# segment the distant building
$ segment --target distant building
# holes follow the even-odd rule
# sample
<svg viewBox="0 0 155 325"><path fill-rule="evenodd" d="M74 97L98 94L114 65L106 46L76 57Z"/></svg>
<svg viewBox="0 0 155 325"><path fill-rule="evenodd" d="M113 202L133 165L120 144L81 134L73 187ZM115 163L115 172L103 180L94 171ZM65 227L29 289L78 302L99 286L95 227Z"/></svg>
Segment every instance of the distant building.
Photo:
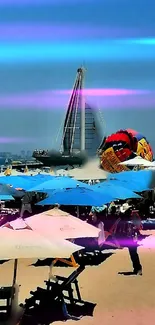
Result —
<svg viewBox="0 0 155 325"><path fill-rule="evenodd" d="M24 158L25 158L26 154L25 156L25 150L22 150L21 153L21 157Z"/></svg>
<svg viewBox="0 0 155 325"><path fill-rule="evenodd" d="M31 158L32 156L32 151L28 150L26 154L26 156L27 158Z"/></svg>
<svg viewBox="0 0 155 325"><path fill-rule="evenodd" d="M9 152L0 152L0 157L7 158L11 158L12 154Z"/></svg>

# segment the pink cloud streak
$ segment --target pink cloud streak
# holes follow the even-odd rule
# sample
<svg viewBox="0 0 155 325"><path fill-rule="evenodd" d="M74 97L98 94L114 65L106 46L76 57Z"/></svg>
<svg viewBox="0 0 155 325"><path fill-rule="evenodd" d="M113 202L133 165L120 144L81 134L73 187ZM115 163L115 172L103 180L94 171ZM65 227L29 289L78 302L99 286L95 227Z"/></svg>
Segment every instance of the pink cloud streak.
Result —
<svg viewBox="0 0 155 325"><path fill-rule="evenodd" d="M96 101L100 106L106 109L110 109L143 108L155 108L155 92L143 90L121 89L117 89L103 88L101 89L85 89L84 93L86 97L86 101L90 104L93 100L94 102L93 106L96 107ZM0 109L28 109L53 110L67 108L68 103L71 92L71 90L47 90L33 93L21 94L16 94L0 95Z"/></svg>

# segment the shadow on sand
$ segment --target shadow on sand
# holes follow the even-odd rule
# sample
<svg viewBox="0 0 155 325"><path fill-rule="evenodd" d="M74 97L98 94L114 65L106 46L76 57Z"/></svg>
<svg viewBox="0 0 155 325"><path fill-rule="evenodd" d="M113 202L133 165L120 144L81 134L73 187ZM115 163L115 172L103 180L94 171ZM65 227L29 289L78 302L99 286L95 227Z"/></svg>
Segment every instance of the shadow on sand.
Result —
<svg viewBox="0 0 155 325"><path fill-rule="evenodd" d="M55 288L55 284L51 283L51 289L44 289L38 287L34 292L30 292L31 298L25 300L25 305L20 306L22 310L20 320L18 323L13 323L10 325L48 325L56 321L67 321L68 319L76 321L80 320L82 317L86 316L93 317L93 315L96 304L91 302L85 301L81 298L80 291L78 284L78 280L72 275L77 272L79 268L83 269L87 266L96 266L104 262L108 258L114 254L110 252L101 252L97 251L93 252L89 252L83 251L81 256L77 253L74 254L77 263L80 265L78 269L75 270L69 278L66 278L58 276L59 280L56 285L59 285L61 289ZM48 258L44 260L38 260L33 266L37 267L44 266L50 266L53 259ZM69 265L65 265L59 260L55 266L66 267L70 267ZM5 320L0 317L2 322L3 325L8 324ZM0 261L0 265L6 262L8 261ZM66 283L63 287L60 286Z"/></svg>
<svg viewBox="0 0 155 325"><path fill-rule="evenodd" d="M69 319L76 321L80 320L82 317L86 316L93 317L94 310L97 304L82 300L77 280L71 276L79 270L77 269L67 278L56 276L59 280L57 284L50 284L52 291L50 289L46 290L39 288L34 292L30 292L32 297L26 300L25 311L19 325L48 325L56 321L66 321ZM95 266L100 264L110 257L114 253L95 252L91 252L87 253L84 251L82 255L74 254L76 261L80 266L79 269L82 268L83 269L87 266ZM62 293L57 299L54 298L55 294L53 290L55 290L55 285L63 285L61 281L68 284L63 288ZM50 266L53 260L48 258L49 259L39 260L32 266L38 267L45 266ZM71 267L65 264L60 261L57 261L56 266L63 267ZM38 307L35 302L39 300L40 302ZM45 281L48 289L48 283L51 282ZM71 281L68 279L72 277Z"/></svg>
<svg viewBox="0 0 155 325"><path fill-rule="evenodd" d="M138 275L133 272L129 271L124 271L122 272L118 272L119 275L130 276L136 276ZM143 275L141 274L140 274L141 276Z"/></svg>
<svg viewBox="0 0 155 325"><path fill-rule="evenodd" d="M67 277L57 276L56 277L57 282L53 279L45 281L46 285L46 289L37 287L36 291L30 291L31 297L25 300L25 305L23 306L24 314L19 324L22 325L48 325L56 321L62 321L73 320L77 321L86 316L93 316L94 309L96 304L83 300L81 296L77 278L83 271L85 268L84 266L80 266Z"/></svg>
<svg viewBox="0 0 155 325"><path fill-rule="evenodd" d="M130 271L123 271L125 272L121 271L123 272L118 272L119 275L130 276L136 276L134 272Z"/></svg>
<svg viewBox="0 0 155 325"><path fill-rule="evenodd" d="M102 263L108 258L114 254L112 253L107 253L101 252L93 253L89 252L91 253L85 253L80 256L78 254L74 254L74 256L76 260L77 264L87 266L96 266ZM35 263L31 265L37 267L46 266L50 266L53 260L54 259L46 258L48 259L40 260L38 259L36 263ZM60 267L71 267L65 264L58 260L55 266ZM69 262L69 259L65 259L68 260Z"/></svg>
<svg viewBox="0 0 155 325"><path fill-rule="evenodd" d="M66 307L68 312L68 317L64 315L63 311L63 307L61 302L54 302L52 306L51 305L49 306L47 301L47 303L46 308L44 308L40 309L39 307L34 309L34 308L28 313L24 313L24 314L19 324L20 325L48 325L56 321L66 321L70 319L76 321L80 320L82 317L87 316L93 317L94 310L96 306L97 305L89 302L84 302L86 303L80 305L74 304L76 305L67 304L66 302Z"/></svg>
<svg viewBox="0 0 155 325"><path fill-rule="evenodd" d="M0 260L0 265L2 265L10 260Z"/></svg>

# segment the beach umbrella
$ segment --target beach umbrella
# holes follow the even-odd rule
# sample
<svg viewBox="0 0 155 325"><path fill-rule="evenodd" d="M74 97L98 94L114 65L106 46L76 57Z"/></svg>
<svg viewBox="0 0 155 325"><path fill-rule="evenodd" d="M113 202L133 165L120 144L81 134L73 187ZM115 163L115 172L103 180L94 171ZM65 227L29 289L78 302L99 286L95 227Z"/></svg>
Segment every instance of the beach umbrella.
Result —
<svg viewBox="0 0 155 325"><path fill-rule="evenodd" d="M119 163L119 165L134 166L142 166L149 167L153 166L153 163L147 160L142 158L141 156L138 156L132 159L127 160Z"/></svg>
<svg viewBox="0 0 155 325"><path fill-rule="evenodd" d="M8 223L0 229L0 239L1 237L0 246L0 259L2 260L15 259L14 268L13 281L12 285L11 306L13 302L14 296L14 290L16 282L18 259L33 258L68 258L75 252L84 248L74 244L68 241L62 239L58 240L51 237L50 240L42 236L37 232L36 232L29 227L25 228L19 228L15 230L13 229L12 225ZM52 275L51 269L49 274ZM52 269L52 263L51 266Z"/></svg>
<svg viewBox="0 0 155 325"><path fill-rule="evenodd" d="M0 195L0 201L10 201L14 200L13 196L9 195Z"/></svg>
<svg viewBox="0 0 155 325"><path fill-rule="evenodd" d="M19 195L19 191L16 190L11 188L11 187L4 184L0 184L0 199L1 201L14 200L14 199L13 195L14 196L20 197L24 195L25 194L21 193Z"/></svg>
<svg viewBox="0 0 155 325"><path fill-rule="evenodd" d="M105 181L103 185L102 183L101 186L108 186L106 185L110 186L112 185L116 186L120 186L124 188L128 189L134 192L141 192L151 190L148 187L140 183L136 182L132 180L130 182L125 180L108 180L110 181Z"/></svg>
<svg viewBox="0 0 155 325"><path fill-rule="evenodd" d="M14 186L12 187L15 188L19 188L24 190L28 190L33 187L38 185L45 181L44 178L37 177L33 176L4 176L0 177L0 184L5 184Z"/></svg>
<svg viewBox="0 0 155 325"><path fill-rule="evenodd" d="M25 227L25 224L47 238L72 239L79 238L98 237L99 231L99 229L67 213L56 207L47 211L27 218L23 221L20 219L16 219L18 220L11 223L15 228L20 227ZM20 221L19 227L17 224L17 222L19 223Z"/></svg>
<svg viewBox="0 0 155 325"><path fill-rule="evenodd" d="M12 187L14 188L18 188L26 190L33 186L34 184L31 180L31 182L27 180L27 179L20 176L5 176L0 178L0 184L5 184L14 186Z"/></svg>
<svg viewBox="0 0 155 325"><path fill-rule="evenodd" d="M23 191L19 191L13 188L12 186L4 184L0 184L0 195L3 196L1 195L7 196L11 196L9 195L16 197L21 197L23 196L25 192Z"/></svg>
<svg viewBox="0 0 155 325"><path fill-rule="evenodd" d="M7 195L5 196L10 195L14 195L17 191L11 188L11 187L4 184L0 184L0 195Z"/></svg>
<svg viewBox="0 0 155 325"><path fill-rule="evenodd" d="M23 227L18 226L15 222L12 226L12 223L8 223L0 228L0 239L1 237L0 246L0 259L3 260L25 258L43 258L47 257L58 258L68 258L75 252L82 248L68 241L62 239L62 238L58 240L56 237L51 237L50 240L45 237L30 227L23 228Z"/></svg>
<svg viewBox="0 0 155 325"><path fill-rule="evenodd" d="M141 189L143 188L144 189L140 191L144 191L147 189L151 190L151 189L155 188L155 170L143 170L139 171L125 171L120 173L110 174L108 176L108 180L116 180L128 182L129 183L133 183L131 182L137 183Z"/></svg>
<svg viewBox="0 0 155 325"><path fill-rule="evenodd" d="M47 192L51 190L61 189L70 188L76 188L77 186L79 187L90 188L90 186L89 185L76 180L66 176L56 176L51 180L47 181L29 189L29 191L38 192Z"/></svg>
<svg viewBox="0 0 155 325"><path fill-rule="evenodd" d="M90 188L90 185L89 188L77 188L54 191L53 192L50 196L42 201L36 204L39 205L53 205L59 203L57 204L63 205L84 206L101 206L114 200L114 196L104 193L104 195Z"/></svg>
<svg viewBox="0 0 155 325"><path fill-rule="evenodd" d="M122 186L116 185L116 186L112 184L108 184L108 182L106 182L102 184L96 184L92 186L93 188L97 190L104 195L108 194L111 195L112 195L116 198L114 199L118 199L125 200L131 198L141 198L141 196L140 196L129 189Z"/></svg>

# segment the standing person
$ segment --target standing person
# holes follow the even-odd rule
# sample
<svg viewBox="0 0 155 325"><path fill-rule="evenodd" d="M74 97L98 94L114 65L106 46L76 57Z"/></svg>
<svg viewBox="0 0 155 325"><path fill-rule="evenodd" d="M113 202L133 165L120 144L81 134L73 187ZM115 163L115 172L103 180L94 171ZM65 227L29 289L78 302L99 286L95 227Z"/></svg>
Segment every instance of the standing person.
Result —
<svg viewBox="0 0 155 325"><path fill-rule="evenodd" d="M23 196L23 198L21 200L21 204L20 217L23 218L25 217L25 211L28 216L32 214L32 208L31 204L32 198L32 194L28 192Z"/></svg>
<svg viewBox="0 0 155 325"><path fill-rule="evenodd" d="M137 251L138 245L138 238L140 234L140 230L142 229L142 225L140 217L138 211L131 209L133 208L128 206L128 209L122 214L120 216L122 220L122 225L124 222L123 232L124 230L123 238L124 236L124 242L123 246L128 248L130 257L132 262L133 268L133 274L138 275L142 275L142 265L141 265L139 256Z"/></svg>
<svg viewBox="0 0 155 325"><path fill-rule="evenodd" d="M142 275L142 266L140 262L139 256L137 251L138 245L138 238L140 235L140 230L142 230L142 226L141 219L137 210L133 210L132 212L131 210L131 221L133 230L131 246L128 248L129 250L130 257L132 261L133 267L133 273L137 275Z"/></svg>

